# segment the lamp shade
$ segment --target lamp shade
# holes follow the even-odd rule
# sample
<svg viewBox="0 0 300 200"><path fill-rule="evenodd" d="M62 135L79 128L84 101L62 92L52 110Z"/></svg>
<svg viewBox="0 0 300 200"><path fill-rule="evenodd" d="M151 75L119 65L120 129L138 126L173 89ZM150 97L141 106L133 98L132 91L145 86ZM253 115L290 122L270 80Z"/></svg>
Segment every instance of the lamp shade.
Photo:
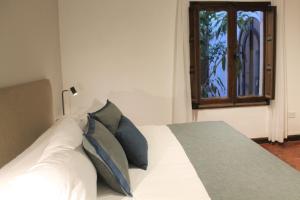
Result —
<svg viewBox="0 0 300 200"><path fill-rule="evenodd" d="M76 87L71 87L70 90L72 92L73 96L76 96L78 94L75 88Z"/></svg>

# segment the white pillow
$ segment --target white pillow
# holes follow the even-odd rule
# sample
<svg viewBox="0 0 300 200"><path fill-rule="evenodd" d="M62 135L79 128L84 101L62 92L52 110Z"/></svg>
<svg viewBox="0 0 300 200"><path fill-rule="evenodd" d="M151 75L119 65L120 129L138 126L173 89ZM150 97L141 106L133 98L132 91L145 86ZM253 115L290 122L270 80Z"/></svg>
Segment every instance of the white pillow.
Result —
<svg viewBox="0 0 300 200"><path fill-rule="evenodd" d="M65 117L55 123L50 129L53 133L53 135L49 142L48 147L47 145L46 150L49 149L53 148L60 147L60 146L64 148L73 149L77 148L78 146L82 144L82 138L83 132L76 122L73 118Z"/></svg>
<svg viewBox="0 0 300 200"><path fill-rule="evenodd" d="M97 192L96 189L96 172L93 166L86 157L86 156L79 152L74 150L68 150L61 152L57 152L46 159L41 161L25 173L12 179L6 186L4 193L0 188L1 194L1 199L17 200L19 199L42 200L77 200L96 199Z"/></svg>
<svg viewBox="0 0 300 200"><path fill-rule="evenodd" d="M53 134L50 138L48 144L39 158L37 162L32 163L31 167L27 169L24 173L18 175L11 178L9 182L1 185L0 190L0 199L20 199L41 200L39 199L75 200L96 199L97 188L96 181L97 177L95 168L83 152L81 148L82 138L82 131L74 120L69 118L66 118L61 120L48 130Z"/></svg>

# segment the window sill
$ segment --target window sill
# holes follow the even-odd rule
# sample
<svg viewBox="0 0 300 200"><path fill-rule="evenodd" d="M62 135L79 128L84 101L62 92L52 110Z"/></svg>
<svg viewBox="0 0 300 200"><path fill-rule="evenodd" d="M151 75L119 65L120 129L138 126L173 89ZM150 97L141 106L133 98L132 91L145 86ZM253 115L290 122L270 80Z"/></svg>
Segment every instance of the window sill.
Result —
<svg viewBox="0 0 300 200"><path fill-rule="evenodd" d="M270 105L270 102L268 101L264 101L260 102L256 102L242 103L223 103L202 105L195 105L193 106L193 110L204 109L211 109L226 108L243 107L247 107L262 106L266 106Z"/></svg>

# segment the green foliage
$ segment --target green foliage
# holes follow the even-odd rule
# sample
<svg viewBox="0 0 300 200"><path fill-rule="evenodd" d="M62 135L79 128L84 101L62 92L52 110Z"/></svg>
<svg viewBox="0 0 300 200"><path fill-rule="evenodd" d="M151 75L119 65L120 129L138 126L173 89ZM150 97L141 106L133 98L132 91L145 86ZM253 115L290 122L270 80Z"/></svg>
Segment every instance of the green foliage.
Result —
<svg viewBox="0 0 300 200"><path fill-rule="evenodd" d="M200 19L199 21L200 25L200 61L204 69L203 72L208 74L207 79L203 80L201 85L203 97L216 96L221 96L221 91L226 91L226 87L221 79L217 74L217 70L220 65L225 72L226 68L227 45L226 40L224 42L220 39L227 35L227 28L228 20L226 12L220 12L200 11L199 15ZM212 44L211 45L210 41L217 41Z"/></svg>

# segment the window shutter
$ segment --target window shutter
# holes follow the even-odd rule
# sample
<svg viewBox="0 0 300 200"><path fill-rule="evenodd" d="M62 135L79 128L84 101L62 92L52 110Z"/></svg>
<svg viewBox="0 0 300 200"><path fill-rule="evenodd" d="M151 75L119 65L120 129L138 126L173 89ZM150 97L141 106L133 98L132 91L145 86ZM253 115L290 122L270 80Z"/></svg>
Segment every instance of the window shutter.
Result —
<svg viewBox="0 0 300 200"><path fill-rule="evenodd" d="M275 97L275 77L276 57L276 7L272 6L267 7L266 16L266 30L265 51L265 83L264 87L265 91L265 97L268 99L274 99Z"/></svg>
<svg viewBox="0 0 300 200"><path fill-rule="evenodd" d="M195 24L195 9L192 7L190 7L189 10L189 34L190 52L190 74L191 90L192 104L195 105L198 103L198 96L197 81L196 62L195 41L195 27L197 27Z"/></svg>

